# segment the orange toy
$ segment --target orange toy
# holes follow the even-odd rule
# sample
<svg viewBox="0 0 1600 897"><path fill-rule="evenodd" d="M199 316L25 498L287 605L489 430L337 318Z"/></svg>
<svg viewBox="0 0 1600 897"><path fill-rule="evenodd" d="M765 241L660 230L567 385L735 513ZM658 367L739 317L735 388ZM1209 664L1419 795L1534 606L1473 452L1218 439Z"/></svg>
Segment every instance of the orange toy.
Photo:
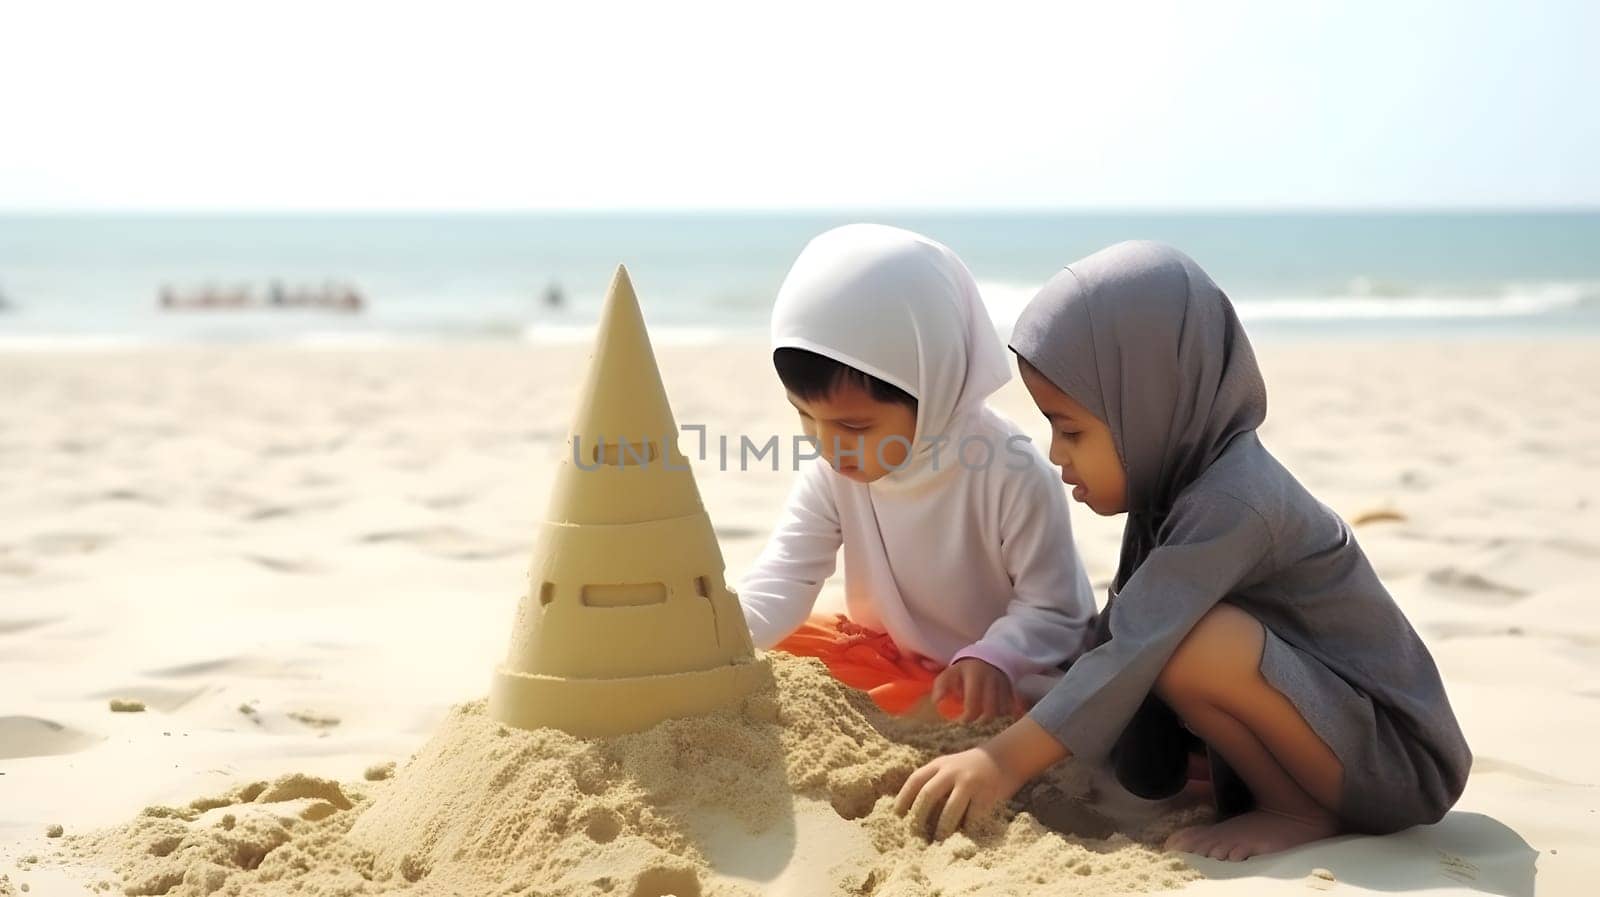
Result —
<svg viewBox="0 0 1600 897"><path fill-rule="evenodd" d="M893 715L905 715L915 710L931 695L933 683L941 668L933 662L899 648L888 635L862 627L841 614L831 619L813 618L777 645L776 650L821 660L833 676L845 684L866 692L878 707ZM937 712L948 720L958 719L965 708L960 694L950 694L938 703Z"/></svg>

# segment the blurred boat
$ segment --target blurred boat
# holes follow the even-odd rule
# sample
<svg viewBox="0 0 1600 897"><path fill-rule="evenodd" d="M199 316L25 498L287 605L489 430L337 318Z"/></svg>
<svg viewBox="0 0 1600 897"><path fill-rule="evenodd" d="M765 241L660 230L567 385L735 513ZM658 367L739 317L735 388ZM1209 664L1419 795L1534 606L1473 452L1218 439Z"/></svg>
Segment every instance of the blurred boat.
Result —
<svg viewBox="0 0 1600 897"><path fill-rule="evenodd" d="M249 286L225 287L208 286L191 292L181 291L164 284L158 293L157 304L163 311L270 310L310 309L346 314L360 314L366 309L367 301L362 293L352 285L331 283L318 287L288 287L279 281L273 281L260 297Z"/></svg>

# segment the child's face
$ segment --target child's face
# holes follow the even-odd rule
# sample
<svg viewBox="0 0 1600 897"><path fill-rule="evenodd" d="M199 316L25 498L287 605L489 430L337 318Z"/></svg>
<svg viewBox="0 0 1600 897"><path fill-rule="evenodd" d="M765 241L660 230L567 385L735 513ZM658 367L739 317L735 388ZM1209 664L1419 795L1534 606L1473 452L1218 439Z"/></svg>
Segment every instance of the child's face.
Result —
<svg viewBox="0 0 1600 897"><path fill-rule="evenodd" d="M1062 481L1073 486L1072 497L1100 515L1109 516L1126 512L1126 478L1109 427L1076 401L1056 387L1034 368L1019 358L1019 368L1022 379L1034 402L1053 427L1048 458L1062 469Z"/></svg>
<svg viewBox="0 0 1600 897"><path fill-rule="evenodd" d="M835 470L856 482L869 483L885 476L906 462L915 433L916 417L913 409L901 403L878 401L858 384L842 383L830 395L807 400L790 393L788 397L799 413L805 434L816 440L819 450Z"/></svg>

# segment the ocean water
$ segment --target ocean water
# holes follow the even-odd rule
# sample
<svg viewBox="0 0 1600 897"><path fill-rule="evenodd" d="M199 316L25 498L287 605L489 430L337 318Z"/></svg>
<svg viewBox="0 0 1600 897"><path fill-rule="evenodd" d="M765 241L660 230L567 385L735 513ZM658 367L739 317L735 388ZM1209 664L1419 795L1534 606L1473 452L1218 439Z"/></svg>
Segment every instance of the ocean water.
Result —
<svg viewBox="0 0 1600 897"><path fill-rule="evenodd" d="M0 346L217 341L371 342L480 338L542 341L580 339L589 331L615 265L628 265L656 339L694 341L729 334L760 334L783 273L808 238L836 224L865 220L908 227L949 244L972 268L1002 334L1035 290L1064 264L1113 242L1135 238L1162 239L1191 253L1229 293L1253 334L1392 336L1600 333L1600 212L1145 214L1037 213L602 213L353 215L11 215L0 219ZM365 301L359 315L309 307L163 310L160 295L244 294L262 306L273 289L289 293L356 289Z"/></svg>

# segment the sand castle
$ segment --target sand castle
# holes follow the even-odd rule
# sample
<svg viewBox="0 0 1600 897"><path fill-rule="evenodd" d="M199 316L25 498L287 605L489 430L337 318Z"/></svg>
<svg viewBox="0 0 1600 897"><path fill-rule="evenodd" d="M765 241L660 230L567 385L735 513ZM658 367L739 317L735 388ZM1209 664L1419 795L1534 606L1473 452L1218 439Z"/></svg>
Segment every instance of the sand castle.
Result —
<svg viewBox="0 0 1600 897"><path fill-rule="evenodd" d="M767 662L756 659L739 603L724 581L724 562L686 458L678 450L678 433L627 269L619 267L607 298L567 446L535 544L528 590L519 603L507 659L494 673L488 711L502 722L522 728L555 727L586 738L641 731L665 719L707 713L734 703L771 679Z"/></svg>

